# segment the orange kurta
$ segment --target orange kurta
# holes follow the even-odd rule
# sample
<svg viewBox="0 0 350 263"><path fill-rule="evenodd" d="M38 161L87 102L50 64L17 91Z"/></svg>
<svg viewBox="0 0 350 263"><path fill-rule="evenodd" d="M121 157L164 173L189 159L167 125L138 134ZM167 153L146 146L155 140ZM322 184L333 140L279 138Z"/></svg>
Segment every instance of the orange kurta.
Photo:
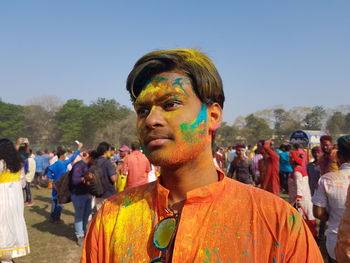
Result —
<svg viewBox="0 0 350 263"><path fill-rule="evenodd" d="M174 246L172 262L269 262L273 263L286 262L310 262L314 263L323 262L320 252L312 236L297 211L281 199L265 191L235 181L220 174L220 181L188 192L181 216ZM152 232L157 222L163 218L171 215L167 208L167 198L169 191L156 182L127 190L112 197L105 203L91 223L85 242L81 262L148 262L161 254L155 247L152 242Z"/></svg>

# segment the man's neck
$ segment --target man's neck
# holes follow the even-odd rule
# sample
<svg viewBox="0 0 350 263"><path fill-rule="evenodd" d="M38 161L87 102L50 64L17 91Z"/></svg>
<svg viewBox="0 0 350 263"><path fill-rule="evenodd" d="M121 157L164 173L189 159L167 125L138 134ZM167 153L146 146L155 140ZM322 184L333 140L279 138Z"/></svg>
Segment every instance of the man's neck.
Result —
<svg viewBox="0 0 350 263"><path fill-rule="evenodd" d="M196 158L176 168L172 167L161 167L161 184L170 191L169 196L168 203L169 201L169 207L180 212L182 208L184 201L186 198L186 193L197 188L213 183L218 181L218 175L215 167L213 162L213 158L209 150L208 152L204 152Z"/></svg>

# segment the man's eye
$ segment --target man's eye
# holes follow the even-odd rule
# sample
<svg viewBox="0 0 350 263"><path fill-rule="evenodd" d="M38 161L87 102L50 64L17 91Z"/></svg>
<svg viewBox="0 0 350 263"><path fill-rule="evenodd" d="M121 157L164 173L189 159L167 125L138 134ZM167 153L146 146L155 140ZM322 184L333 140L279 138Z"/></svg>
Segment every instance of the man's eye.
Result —
<svg viewBox="0 0 350 263"><path fill-rule="evenodd" d="M163 107L165 108L163 109L170 110L177 108L179 106L180 106L181 103L178 101L168 101L170 102L166 102Z"/></svg>
<svg viewBox="0 0 350 263"><path fill-rule="evenodd" d="M141 109L137 109L137 111L136 111L138 116L141 117L147 116L149 112L149 110L145 108L139 108Z"/></svg>

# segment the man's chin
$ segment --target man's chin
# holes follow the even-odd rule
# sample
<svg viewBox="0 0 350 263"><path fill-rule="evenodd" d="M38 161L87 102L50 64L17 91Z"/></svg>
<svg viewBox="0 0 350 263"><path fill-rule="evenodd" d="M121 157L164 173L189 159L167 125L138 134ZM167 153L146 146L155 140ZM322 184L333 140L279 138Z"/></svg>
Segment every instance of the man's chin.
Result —
<svg viewBox="0 0 350 263"><path fill-rule="evenodd" d="M158 150L154 150L154 151L148 153L147 156L147 157L152 164L156 166L165 167L175 167L181 165L182 161L183 160L179 160L179 158L176 158L176 155L170 154L164 154L164 152Z"/></svg>

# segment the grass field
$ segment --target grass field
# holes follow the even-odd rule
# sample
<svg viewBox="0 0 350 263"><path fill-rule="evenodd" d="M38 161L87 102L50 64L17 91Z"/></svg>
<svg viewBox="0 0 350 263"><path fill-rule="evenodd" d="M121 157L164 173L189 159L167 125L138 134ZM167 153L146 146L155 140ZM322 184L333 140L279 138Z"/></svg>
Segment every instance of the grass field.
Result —
<svg viewBox="0 0 350 263"><path fill-rule="evenodd" d="M50 215L51 205L51 189L42 189L38 190L32 188L33 207L25 207L25 215L30 243L31 252L29 255L15 259L16 263L53 263L58 262L75 263L80 261L81 248L76 243L74 231L74 209L72 203L66 204L62 212L62 218L66 223L59 225L50 223L48 220Z"/></svg>

